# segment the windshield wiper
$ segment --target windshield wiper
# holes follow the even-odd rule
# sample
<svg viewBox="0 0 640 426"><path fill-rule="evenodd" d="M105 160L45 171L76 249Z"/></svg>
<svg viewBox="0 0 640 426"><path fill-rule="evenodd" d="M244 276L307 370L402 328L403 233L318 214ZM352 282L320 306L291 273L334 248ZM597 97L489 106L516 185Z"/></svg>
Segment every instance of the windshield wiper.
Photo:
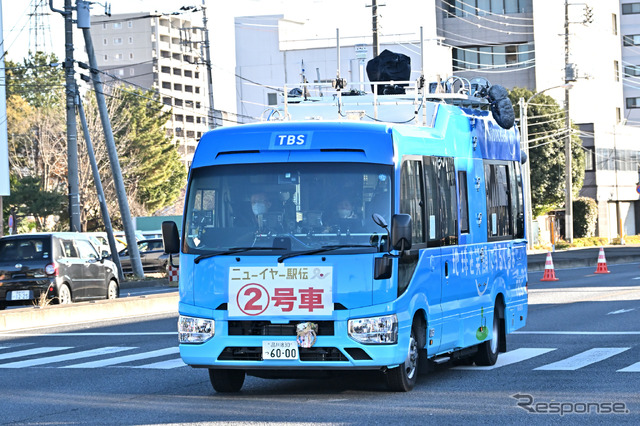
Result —
<svg viewBox="0 0 640 426"><path fill-rule="evenodd" d="M282 263L286 259L291 258L296 256L317 254L325 252L342 248L375 248L375 246L367 245L329 245L318 248L305 251L293 252L280 256L277 260L278 263Z"/></svg>
<svg viewBox="0 0 640 426"><path fill-rule="evenodd" d="M239 253L248 251L263 250L286 250L286 248L280 247L234 247L227 250L221 251L212 252L200 255L194 259L194 263L197 264L202 260L205 259L220 255L227 255Z"/></svg>

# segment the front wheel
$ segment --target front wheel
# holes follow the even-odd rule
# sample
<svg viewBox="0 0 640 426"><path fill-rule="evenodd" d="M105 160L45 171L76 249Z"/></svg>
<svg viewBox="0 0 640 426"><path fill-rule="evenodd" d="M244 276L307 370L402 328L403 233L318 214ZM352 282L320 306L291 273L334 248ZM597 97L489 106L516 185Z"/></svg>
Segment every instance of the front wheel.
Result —
<svg viewBox="0 0 640 426"><path fill-rule="evenodd" d="M111 279L108 286L107 293L107 299L114 299L118 298L119 295L119 291L117 283L115 280Z"/></svg>
<svg viewBox="0 0 640 426"><path fill-rule="evenodd" d="M243 370L225 369L209 369L209 375L211 383L215 391L220 393L239 392L243 385L245 378L245 373Z"/></svg>
<svg viewBox="0 0 640 426"><path fill-rule="evenodd" d="M494 308L493 323L491 334L492 336L490 340L485 341L478 346L478 351L475 357L475 364L479 366L492 366L497 362L499 350L499 344L500 334L499 325L498 310Z"/></svg>
<svg viewBox="0 0 640 426"><path fill-rule="evenodd" d="M407 392L413 389L417 381L419 353L418 343L416 339L416 329L414 324L411 330L409 347L405 361L399 366L387 371L386 375L387 385L390 390L398 392Z"/></svg>

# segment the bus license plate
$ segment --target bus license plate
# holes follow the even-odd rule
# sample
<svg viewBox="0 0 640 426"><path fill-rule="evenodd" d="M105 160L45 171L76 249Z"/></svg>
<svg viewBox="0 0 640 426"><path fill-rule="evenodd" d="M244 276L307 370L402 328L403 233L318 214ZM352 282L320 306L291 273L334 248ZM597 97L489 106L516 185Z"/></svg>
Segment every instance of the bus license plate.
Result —
<svg viewBox="0 0 640 426"><path fill-rule="evenodd" d="M11 294L11 299L9 299L15 301L18 300L29 300L30 298L30 291L28 290L23 290L21 291L12 291Z"/></svg>
<svg viewBox="0 0 640 426"><path fill-rule="evenodd" d="M298 346L296 341L263 341L263 360L298 360Z"/></svg>

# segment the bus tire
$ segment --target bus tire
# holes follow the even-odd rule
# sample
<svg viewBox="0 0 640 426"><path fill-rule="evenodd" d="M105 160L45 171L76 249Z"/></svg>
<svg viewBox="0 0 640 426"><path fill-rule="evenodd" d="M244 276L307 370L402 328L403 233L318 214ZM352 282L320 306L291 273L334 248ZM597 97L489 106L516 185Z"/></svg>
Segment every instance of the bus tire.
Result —
<svg viewBox="0 0 640 426"><path fill-rule="evenodd" d="M390 369L386 373L386 379L388 388L393 391L398 392L407 392L413 389L416 383L418 374L419 360L419 352L418 343L416 339L417 335L416 323L414 322L411 330L410 341L406 360L400 366Z"/></svg>
<svg viewBox="0 0 640 426"><path fill-rule="evenodd" d="M209 369L209 375L211 383L215 391L221 393L239 392L243 385L245 378L245 373L243 370L227 369Z"/></svg>
<svg viewBox="0 0 640 426"><path fill-rule="evenodd" d="M499 327L500 327L499 313L496 305L493 317L493 324L491 332L492 338L489 340L485 341L478 346L478 351L475 357L475 364L479 366L492 366L497 362L500 344L500 337L501 335Z"/></svg>

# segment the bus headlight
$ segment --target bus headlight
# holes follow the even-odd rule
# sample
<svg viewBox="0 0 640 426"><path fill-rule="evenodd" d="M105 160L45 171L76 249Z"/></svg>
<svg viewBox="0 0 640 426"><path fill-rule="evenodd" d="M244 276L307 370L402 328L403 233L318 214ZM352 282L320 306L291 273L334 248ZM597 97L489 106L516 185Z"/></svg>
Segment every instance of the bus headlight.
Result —
<svg viewBox="0 0 640 426"><path fill-rule="evenodd" d="M367 344L393 344L397 343L397 316L395 314L377 317L364 318L349 320L348 325L348 333L351 338L360 343Z"/></svg>
<svg viewBox="0 0 640 426"><path fill-rule="evenodd" d="M198 318L194 317L184 316L179 316L178 324L179 342L182 343L204 343L214 336L215 332L215 321L211 319Z"/></svg>

